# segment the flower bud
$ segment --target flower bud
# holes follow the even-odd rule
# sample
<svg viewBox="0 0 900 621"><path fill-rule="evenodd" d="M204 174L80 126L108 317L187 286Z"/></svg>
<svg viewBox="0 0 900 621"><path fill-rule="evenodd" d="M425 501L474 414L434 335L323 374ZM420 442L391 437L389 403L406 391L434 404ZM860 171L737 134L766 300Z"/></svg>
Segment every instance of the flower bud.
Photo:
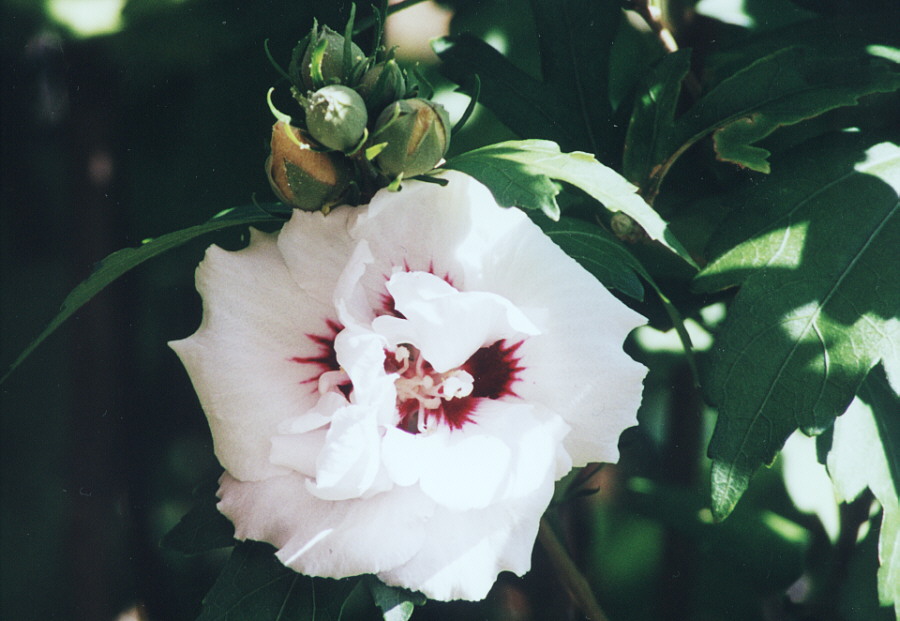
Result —
<svg viewBox="0 0 900 621"><path fill-rule="evenodd" d="M391 103L402 98L406 92L406 80L402 70L395 60L391 60L376 64L364 74L356 88L365 101L369 109L376 110L382 110Z"/></svg>
<svg viewBox="0 0 900 621"><path fill-rule="evenodd" d="M313 90L326 84L346 82L350 76L345 71L344 53L345 47L345 37L327 26L323 26L321 31L314 27L300 61L299 73L303 86L308 90ZM321 68L322 82L313 79L312 63L314 50L325 40L325 47L321 62ZM350 42L350 61L347 67L348 71L352 71L353 66L365 59L365 55L357 45Z"/></svg>
<svg viewBox="0 0 900 621"><path fill-rule="evenodd" d="M407 177L423 174L433 169L443 157L449 147L450 135L450 126L448 114L441 104L419 98L398 100L386 108L377 119L374 133L376 143L386 142L387 146L375 157L375 163L381 172L390 177L395 177L401 174Z"/></svg>
<svg viewBox="0 0 900 621"><path fill-rule="evenodd" d="M322 88L311 95L305 102L306 124L311 136L326 147L345 152L350 152L358 145L363 137L368 119L365 103L358 93L349 87L341 85L331 85Z"/></svg>
<svg viewBox="0 0 900 621"><path fill-rule="evenodd" d="M348 166L343 157L338 154L317 152L311 148L310 143L297 128L291 126L282 121L274 123L271 142L271 154L266 163L266 171L271 187L281 201L307 211L314 211L326 208L336 203L349 184L351 178Z"/></svg>

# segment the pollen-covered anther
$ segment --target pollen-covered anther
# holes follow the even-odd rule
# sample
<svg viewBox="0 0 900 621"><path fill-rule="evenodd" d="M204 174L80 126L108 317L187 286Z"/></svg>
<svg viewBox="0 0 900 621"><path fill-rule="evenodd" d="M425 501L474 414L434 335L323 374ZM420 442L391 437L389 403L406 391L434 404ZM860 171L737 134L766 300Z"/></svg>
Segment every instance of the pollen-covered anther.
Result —
<svg viewBox="0 0 900 621"><path fill-rule="evenodd" d="M386 352L385 368L399 375L395 381L398 409L402 412L416 413L416 430L419 434L428 430L429 426L440 422L442 401L467 397L471 394L474 387L474 379L470 373L459 368L442 373L436 372L413 345L399 345L394 352Z"/></svg>

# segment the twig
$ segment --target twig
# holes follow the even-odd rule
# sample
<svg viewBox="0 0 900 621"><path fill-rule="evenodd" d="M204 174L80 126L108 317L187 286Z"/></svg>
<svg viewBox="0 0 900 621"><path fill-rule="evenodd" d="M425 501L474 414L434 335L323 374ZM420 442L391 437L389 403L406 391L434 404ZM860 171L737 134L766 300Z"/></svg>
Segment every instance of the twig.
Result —
<svg viewBox="0 0 900 621"><path fill-rule="evenodd" d="M538 537L565 588L572 600L586 616L591 621L608 621L585 578L576 566L574 562L546 519L542 518L540 524Z"/></svg>

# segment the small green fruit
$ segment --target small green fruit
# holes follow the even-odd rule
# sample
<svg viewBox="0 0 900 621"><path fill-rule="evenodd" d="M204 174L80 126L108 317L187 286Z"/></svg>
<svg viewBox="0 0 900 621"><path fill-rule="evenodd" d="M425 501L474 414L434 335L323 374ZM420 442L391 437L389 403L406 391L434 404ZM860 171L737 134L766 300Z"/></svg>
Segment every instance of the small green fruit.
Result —
<svg viewBox="0 0 900 621"><path fill-rule="evenodd" d="M378 63L364 74L356 88L370 110L382 110L391 103L402 98L406 93L406 80L402 70L395 60L391 59L385 62Z"/></svg>
<svg viewBox="0 0 900 621"><path fill-rule="evenodd" d="M382 173L390 177L401 175L408 177L426 173L434 168L441 160L447 151L450 141L450 125L448 113L440 104L420 98L398 100L386 108L377 119L373 135L375 143L387 143L386 147L375 157L375 164Z"/></svg>
<svg viewBox="0 0 900 621"><path fill-rule="evenodd" d="M302 85L306 91L315 90L324 85L336 83L346 83L355 65L365 59L365 55L357 45L351 42L349 63L344 63L345 37L327 26L323 26L320 31L316 26L311 34L305 41L305 49L300 57L299 76ZM322 80L316 80L313 76L313 54L316 49L324 40L325 44L320 66ZM298 45L304 45L303 41Z"/></svg>
<svg viewBox="0 0 900 621"><path fill-rule="evenodd" d="M320 89L307 98L305 106L307 128L312 136L325 147L349 153L358 146L363 137L368 120L365 103L358 93L349 87L341 85L330 85Z"/></svg>

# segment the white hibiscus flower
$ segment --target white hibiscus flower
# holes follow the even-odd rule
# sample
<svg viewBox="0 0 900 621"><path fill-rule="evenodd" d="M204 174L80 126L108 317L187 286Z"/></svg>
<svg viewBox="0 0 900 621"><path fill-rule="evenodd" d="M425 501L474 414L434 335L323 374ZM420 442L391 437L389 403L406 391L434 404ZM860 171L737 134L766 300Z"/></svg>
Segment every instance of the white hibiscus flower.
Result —
<svg viewBox="0 0 900 621"><path fill-rule="evenodd" d="M447 186L408 181L399 193L380 191L367 207L339 207L327 215L298 211L277 235L253 231L248 248L232 253L212 246L197 271L197 286L204 300L204 320L195 335L171 344L187 367L211 427L216 453L226 472L220 482L219 509L235 523L237 538L271 542L283 563L304 574L337 578L372 572L386 583L417 590L436 600L482 599L503 569L521 575L527 572L540 518L552 497L554 482L576 465L617 461L619 433L635 423L646 369L621 351L624 337L643 321L558 248L520 210L499 208L487 189L467 176L450 172Z"/></svg>

